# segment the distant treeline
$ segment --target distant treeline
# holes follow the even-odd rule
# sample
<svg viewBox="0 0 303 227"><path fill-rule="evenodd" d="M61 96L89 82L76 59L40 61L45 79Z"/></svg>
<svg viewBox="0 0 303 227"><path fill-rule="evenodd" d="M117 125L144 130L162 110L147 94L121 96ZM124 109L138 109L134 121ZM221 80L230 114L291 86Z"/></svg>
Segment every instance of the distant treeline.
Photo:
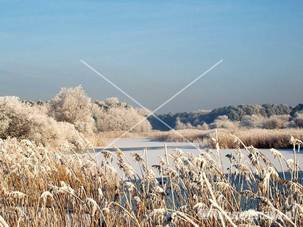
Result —
<svg viewBox="0 0 303 227"><path fill-rule="evenodd" d="M244 116L248 116L257 115L264 117L270 117L276 115L289 115L293 117L299 112L303 112L303 104L298 104L297 106L293 107L283 104L264 104L262 105L250 105L226 106L214 109L208 112L204 111L176 113L174 114L171 113L158 115L158 117L167 123L170 127L175 128L178 121L185 124L189 124L195 127L204 124L202 123L210 124L214 122L218 117L223 115L227 116L229 120L234 121L241 121ZM154 117L149 117L149 121L154 129L159 130L168 130L170 129Z"/></svg>

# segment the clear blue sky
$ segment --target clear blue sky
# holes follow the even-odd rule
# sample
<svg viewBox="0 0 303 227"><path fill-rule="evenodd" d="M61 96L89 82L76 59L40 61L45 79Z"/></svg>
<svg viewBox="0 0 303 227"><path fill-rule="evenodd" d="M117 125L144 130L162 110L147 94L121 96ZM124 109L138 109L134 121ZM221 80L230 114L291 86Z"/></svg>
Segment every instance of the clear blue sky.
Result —
<svg viewBox="0 0 303 227"><path fill-rule="evenodd" d="M126 90L149 108L155 107L220 59L225 59L220 66L160 111L165 112L187 111L233 104L266 103L284 103L293 105L303 101L302 85L303 81L303 1L258 0L220 1L211 0L207 1L104 1L98 0L74 1L4 1L0 1L0 95L15 95L32 99L48 99L57 92L60 88L82 84L91 97L101 99L111 96L117 96L128 102L124 96L82 65L79 60L84 59Z"/></svg>

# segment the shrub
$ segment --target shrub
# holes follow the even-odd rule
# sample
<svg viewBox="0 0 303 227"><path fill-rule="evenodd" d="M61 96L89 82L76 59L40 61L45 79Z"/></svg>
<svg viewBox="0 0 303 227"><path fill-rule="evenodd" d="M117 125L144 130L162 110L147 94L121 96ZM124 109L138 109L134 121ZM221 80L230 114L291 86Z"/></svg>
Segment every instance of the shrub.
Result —
<svg viewBox="0 0 303 227"><path fill-rule="evenodd" d="M29 105L21 102L19 100L17 97L0 97L1 126L1 130L2 138L11 137L23 137L21 136L27 137L30 133L31 128L30 127L30 121L29 116L31 112L31 109Z"/></svg>
<svg viewBox="0 0 303 227"><path fill-rule="evenodd" d="M135 125L141 121L143 122L133 129L133 131L138 132L150 131L151 127L149 123L145 118L145 117L138 113L138 111L134 108L125 103L119 102L118 98L111 98L101 102L97 102L93 107L93 116L96 123L96 127L98 131L122 131L131 129Z"/></svg>
<svg viewBox="0 0 303 227"><path fill-rule="evenodd" d="M6 137L5 136L6 132L8 129L11 121L10 120L8 116L6 116L1 110L0 115L0 138Z"/></svg>
<svg viewBox="0 0 303 227"><path fill-rule="evenodd" d="M242 127L251 128L255 128L260 126L260 122L264 119L264 117L260 115L247 115L243 116L240 122L240 126Z"/></svg>
<svg viewBox="0 0 303 227"><path fill-rule="evenodd" d="M64 147L75 150L85 149L87 143L81 134L76 130L72 124L64 122L58 122L41 111L41 109L34 105L32 105L27 102L22 102L16 97L0 97L0 137L5 139L9 137L14 137L20 139L28 139L37 144L41 144L44 146L54 149L60 149Z"/></svg>
<svg viewBox="0 0 303 227"><path fill-rule="evenodd" d="M184 123L179 119L181 118L177 118L176 120L176 124L175 129L179 130L186 129L190 129L194 127L190 124L192 123L186 122L188 123Z"/></svg>
<svg viewBox="0 0 303 227"><path fill-rule="evenodd" d="M238 126L238 122L234 122L229 120L228 116L224 115L220 116L216 119L212 125L212 128L219 128L232 129L236 129Z"/></svg>
<svg viewBox="0 0 303 227"><path fill-rule="evenodd" d="M149 122L146 120L143 112L139 112L134 108L125 103L119 102L118 98L112 98L108 99L103 102L91 103L91 100L86 95L81 86L73 88L65 88L48 103L27 101L22 101L16 97L0 97L0 138L14 137L20 139L28 139L38 144L54 149L66 149L81 150L89 145L84 137L97 144L101 144L100 135L96 134L99 131L115 131L128 130L140 121L144 121L132 131L140 132L152 130Z"/></svg>
<svg viewBox="0 0 303 227"><path fill-rule="evenodd" d="M269 129L279 129L286 128L288 124L289 120L289 116L287 115L279 115L281 116L276 115L268 118L265 118L262 123L262 128Z"/></svg>
<svg viewBox="0 0 303 227"><path fill-rule="evenodd" d="M50 100L49 105L49 115L53 117L58 121L65 121L75 125L76 129L81 132L92 133L94 128L93 125L93 119L91 113L92 106L91 99L87 96L85 92L81 86L78 86L73 88L62 88L60 92L56 96Z"/></svg>
<svg viewBox="0 0 303 227"><path fill-rule="evenodd" d="M295 126L298 127L302 128L303 126L303 112L297 112L295 115L294 120Z"/></svg>
<svg viewBox="0 0 303 227"><path fill-rule="evenodd" d="M259 115L255 115L249 116L247 115L243 117L240 123L240 126L248 128L256 128L275 129L279 129L288 127L290 122L289 121L289 115L274 115L270 117L266 117Z"/></svg>
<svg viewBox="0 0 303 227"><path fill-rule="evenodd" d="M208 124L204 122L203 124L197 126L196 128L202 130L208 130L209 128Z"/></svg>

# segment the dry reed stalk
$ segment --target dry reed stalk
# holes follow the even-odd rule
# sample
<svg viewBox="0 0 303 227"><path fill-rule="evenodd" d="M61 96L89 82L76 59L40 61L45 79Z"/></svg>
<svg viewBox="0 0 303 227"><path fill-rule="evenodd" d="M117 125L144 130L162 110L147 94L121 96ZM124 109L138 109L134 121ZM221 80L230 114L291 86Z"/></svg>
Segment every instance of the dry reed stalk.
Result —
<svg viewBox="0 0 303 227"><path fill-rule="evenodd" d="M171 197L173 205L173 209L175 210L176 208L174 195L174 191L173 187L172 178L170 174L169 175L170 187L171 193ZM165 151L166 163L166 165L169 166L168 153L167 145L165 143L164 147Z"/></svg>
<svg viewBox="0 0 303 227"><path fill-rule="evenodd" d="M230 157L231 169L227 175L221 170L220 163L215 161L216 154L204 152L197 155L191 155L179 150L170 154L164 145L164 156L157 167L160 174L158 180L149 166L148 160L140 155L132 154L142 169L142 175L137 174L131 165L125 161L127 154L119 150L115 153L105 151L100 165L88 154L56 153L50 152L26 141L20 142L13 139L0 141L0 172L3 177L0 186L0 203L3 208L0 214L8 225L33 226L49 225L51 219L54 226L71 225L94 226L98 225L119 226L129 225L142 226L167 225L185 226L192 225L196 226L233 225L250 224L249 217L264 216L263 220L257 220L257 225L265 225L272 221L276 226L283 222L290 225L301 225L303 201L303 186L298 182L279 177L273 164L267 157L262 155L259 150L251 146L247 146L239 138L236 142L245 148ZM297 178L298 170L294 160L288 160L288 170L293 172L293 180ZM243 219L239 220L233 217L234 212L241 212ZM285 161L279 152L271 150L275 157ZM279 215L278 219L272 219L268 212L273 212ZM207 215L203 217L203 209L211 210ZM249 158L250 162L243 162L245 156ZM116 173L117 166L121 169L122 173ZM296 146L296 154L301 147ZM143 151L145 158L147 152ZM153 214L153 210L159 211Z"/></svg>

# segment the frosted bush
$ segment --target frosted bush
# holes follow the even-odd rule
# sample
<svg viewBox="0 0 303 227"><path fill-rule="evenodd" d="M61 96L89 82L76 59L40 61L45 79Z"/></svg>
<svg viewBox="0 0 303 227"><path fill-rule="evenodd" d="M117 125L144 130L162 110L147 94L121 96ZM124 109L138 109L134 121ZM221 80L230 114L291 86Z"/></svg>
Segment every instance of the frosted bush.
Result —
<svg viewBox="0 0 303 227"><path fill-rule="evenodd" d="M0 97L0 111L1 115L0 119L1 121L0 126L1 124L2 137L5 138L9 136L12 137L20 137L24 136L26 137L29 135L30 131L30 121L28 117L31 112L31 107L27 104L23 103L16 97L10 96L12 97Z"/></svg>
<svg viewBox="0 0 303 227"><path fill-rule="evenodd" d="M123 104L123 103L119 101L120 100L116 97L111 97L107 98L104 102L105 105L113 107L114 106L124 105Z"/></svg>
<svg viewBox="0 0 303 227"><path fill-rule="evenodd" d="M268 118L265 118L262 123L262 128L269 129L277 129L286 128L288 126L289 120L289 116L287 115L275 115Z"/></svg>
<svg viewBox="0 0 303 227"><path fill-rule="evenodd" d="M60 92L54 97L50 100L49 105L49 112L50 116L54 117L58 121L65 121L75 125L76 129L82 132L86 132L91 133L93 130L93 121L91 113L92 104L91 99L87 96L85 92L81 86L79 86L72 88L62 88Z"/></svg>
<svg viewBox="0 0 303 227"><path fill-rule="evenodd" d="M128 130L136 124L141 121L143 122L137 126L133 131L140 132L147 131L151 130L151 126L148 121L144 119L145 117L138 113L138 111L134 108L125 103L119 102L118 98L111 98L102 102L98 102L94 105L93 110L93 115L96 123L96 127L98 131L119 131Z"/></svg>
<svg viewBox="0 0 303 227"><path fill-rule="evenodd" d="M175 128L178 130L187 129L191 129L194 127L190 124L192 123L187 122L189 123L184 123L179 119L181 118L177 118L176 120L176 124Z"/></svg>
<svg viewBox="0 0 303 227"><path fill-rule="evenodd" d="M0 137L5 137L5 132L6 132L8 128L10 123L10 119L2 112L0 112Z"/></svg>
<svg viewBox="0 0 303 227"><path fill-rule="evenodd" d="M228 116L224 115L223 115L221 116L220 116L216 119L212 125L212 128L221 128L232 129L236 129L238 127L238 123L237 121L233 121L229 120Z"/></svg>
<svg viewBox="0 0 303 227"><path fill-rule="evenodd" d="M72 150L82 150L88 147L89 143L85 139L83 135L75 129L74 125L67 122L58 122L51 118L46 115L38 114L31 117L34 117L31 122L31 126L32 130L28 137L30 140L38 142L47 147L58 148L62 151L62 148Z"/></svg>
<svg viewBox="0 0 303 227"><path fill-rule="evenodd" d="M241 120L240 125L243 127L252 128L256 128L275 129L279 129L288 127L289 123L289 116L287 115L274 115L270 117L266 117L259 115L254 115L250 116L246 115Z"/></svg>
<svg viewBox="0 0 303 227"><path fill-rule="evenodd" d="M199 129L202 130L208 130L209 128L208 124L204 122L203 124L195 126Z"/></svg>
<svg viewBox="0 0 303 227"><path fill-rule="evenodd" d="M134 108L125 103L121 102L116 98L112 98L99 102L93 104L87 96L81 86L73 88L64 88L48 103L39 102L23 101L16 97L0 97L0 138L14 137L20 139L28 139L32 141L36 144L40 144L48 148L64 150L84 150L89 144L85 138L87 138L92 141L97 138L95 133L99 131L112 131L129 130L132 126L141 121L144 121L133 130L138 132L147 131L151 129L149 122L144 118L145 116L140 113Z"/></svg>
<svg viewBox="0 0 303 227"><path fill-rule="evenodd" d="M76 130L72 124L64 122L58 122L52 118L46 115L44 111L40 108L27 102L22 102L16 97L0 97L0 137L3 138L13 137L21 139L28 139L37 144L40 144L47 147L55 149L59 148L63 143L71 149L77 150L86 148L87 142L83 138L80 133Z"/></svg>
<svg viewBox="0 0 303 227"><path fill-rule="evenodd" d="M300 112L296 113L296 114L294 118L294 122L296 127L298 127L302 128L303 126L303 112Z"/></svg>

